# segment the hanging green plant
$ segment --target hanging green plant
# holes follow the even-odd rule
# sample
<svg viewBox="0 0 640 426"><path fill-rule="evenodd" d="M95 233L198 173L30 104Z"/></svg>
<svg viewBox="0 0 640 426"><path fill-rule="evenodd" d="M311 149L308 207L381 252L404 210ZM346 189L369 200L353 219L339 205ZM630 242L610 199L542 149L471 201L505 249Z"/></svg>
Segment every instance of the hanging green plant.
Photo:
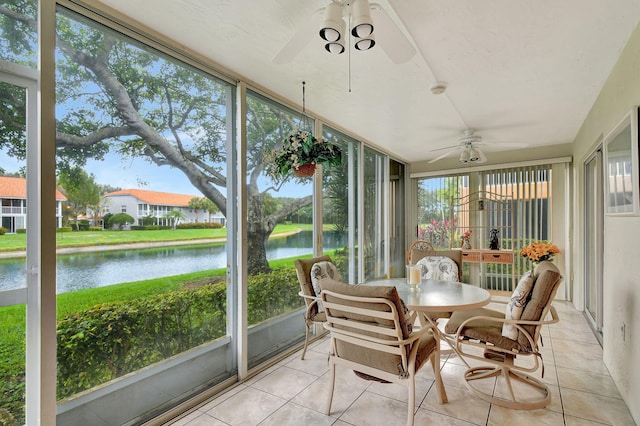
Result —
<svg viewBox="0 0 640 426"><path fill-rule="evenodd" d="M319 164L326 166L335 166L341 164L342 151L336 145L318 140L309 132L305 130L299 130L285 138L281 147L264 156L263 164L265 165L266 173L275 180L283 178L292 172L301 177L307 177L312 176L315 171L315 166Z"/></svg>

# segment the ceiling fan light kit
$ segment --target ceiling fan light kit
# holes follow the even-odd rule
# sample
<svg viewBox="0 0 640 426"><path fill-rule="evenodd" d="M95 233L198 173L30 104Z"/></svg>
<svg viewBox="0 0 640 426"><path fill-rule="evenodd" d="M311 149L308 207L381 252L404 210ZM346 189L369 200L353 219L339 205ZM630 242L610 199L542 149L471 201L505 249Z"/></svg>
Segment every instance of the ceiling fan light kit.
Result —
<svg viewBox="0 0 640 426"><path fill-rule="evenodd" d="M365 38L373 34L374 28L370 13L370 8L368 0L355 0L352 5L352 10L353 26L351 32L354 37Z"/></svg>
<svg viewBox="0 0 640 426"><path fill-rule="evenodd" d="M373 34L372 33L369 37L357 40L354 45L355 49L360 50L367 50L371 48L375 45L375 39Z"/></svg>
<svg viewBox="0 0 640 426"><path fill-rule="evenodd" d="M459 158L459 162L462 163L466 163L470 161L470 154L469 150L466 149L462 151Z"/></svg>
<svg viewBox="0 0 640 426"><path fill-rule="evenodd" d="M479 160L480 159L480 155L478 151L472 146L470 146L469 151L469 161L470 161L474 162Z"/></svg>
<svg viewBox="0 0 640 426"><path fill-rule="evenodd" d="M346 2L332 2L327 6L323 25L319 33L321 38L328 42L325 46L326 50L331 53L340 54L345 51L345 41L346 24L343 18L343 9L350 6L350 12L353 24L351 29L351 33L356 39L354 46L358 50L367 50L373 47L376 43L373 35L374 27L370 14L370 6L368 0L356 0L352 3Z"/></svg>
<svg viewBox="0 0 640 426"><path fill-rule="evenodd" d="M319 33L321 38L330 43L333 43L343 39L343 35L345 31L346 26L342 16L342 6L337 3L331 3L327 6L326 11L325 20Z"/></svg>

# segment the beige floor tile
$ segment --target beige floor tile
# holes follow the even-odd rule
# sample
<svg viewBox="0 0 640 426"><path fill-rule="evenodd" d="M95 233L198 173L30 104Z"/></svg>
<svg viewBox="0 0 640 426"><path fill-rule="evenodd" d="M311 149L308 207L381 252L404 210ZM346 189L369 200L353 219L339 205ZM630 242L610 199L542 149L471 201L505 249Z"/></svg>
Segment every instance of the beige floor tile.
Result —
<svg viewBox="0 0 640 426"><path fill-rule="evenodd" d="M587 343L595 345L599 345L598 341L592 331L587 328L582 330L578 330L575 328L555 328L551 329L550 333L552 339L557 340L564 340L570 342L576 342Z"/></svg>
<svg viewBox="0 0 640 426"><path fill-rule="evenodd" d="M419 408L415 414L414 419L414 424L417 426L429 425L458 426L484 425L486 420L487 419L477 419L471 422L470 422L452 417L436 412L421 408ZM403 423L399 423L400 426L404 425Z"/></svg>
<svg viewBox="0 0 640 426"><path fill-rule="evenodd" d="M353 425L359 426L380 425L402 425L406 423L408 409L407 404L394 399L388 398L371 392L365 391L340 417L341 420Z"/></svg>
<svg viewBox="0 0 640 426"><path fill-rule="evenodd" d="M318 380L318 376L284 366L274 371L252 385L253 388L261 390L284 399L289 400L302 391L314 381Z"/></svg>
<svg viewBox="0 0 640 426"><path fill-rule="evenodd" d="M289 359L287 363L282 363L284 366L318 376L321 376L328 371L328 358L327 354L314 351L307 351L304 360L301 360L299 356Z"/></svg>
<svg viewBox="0 0 640 426"><path fill-rule="evenodd" d="M371 392L406 403L408 400L408 387L401 384L393 383L386 383L372 382L367 389L368 392ZM426 379L422 377L416 377L415 384L415 401L416 406L419 406L421 402L425 397L434 384L433 380Z"/></svg>
<svg viewBox="0 0 640 426"><path fill-rule="evenodd" d="M575 417L592 421L613 425L633 425L635 424L623 400L615 398L611 398L600 395L563 388L561 389L562 399L565 414Z"/></svg>
<svg viewBox="0 0 640 426"><path fill-rule="evenodd" d="M556 353L556 366L559 368L566 368L580 370L592 373L599 374L610 375L601 357L600 358L588 354L571 352L561 353Z"/></svg>
<svg viewBox="0 0 640 426"><path fill-rule="evenodd" d="M291 402L289 402L279 409L276 412L260 423L260 426L308 426L329 426L335 423L335 419L334 418L326 416L322 413L310 409Z"/></svg>
<svg viewBox="0 0 640 426"><path fill-rule="evenodd" d="M234 395L248 388L246 384L238 384L225 392L216 396L201 406L198 411L202 412L206 412L228 399Z"/></svg>
<svg viewBox="0 0 640 426"><path fill-rule="evenodd" d="M592 373L580 370L565 368L558 368L559 383L562 388L566 388L581 391L597 394L609 397L622 399L612 378L608 375Z"/></svg>
<svg viewBox="0 0 640 426"><path fill-rule="evenodd" d="M565 415L565 426L603 426L603 423L590 421L588 420L570 416Z"/></svg>
<svg viewBox="0 0 640 426"><path fill-rule="evenodd" d="M262 391L250 387L227 399L205 413L228 424L233 425L256 425L263 420L275 412L287 402L283 399Z"/></svg>
<svg viewBox="0 0 640 426"><path fill-rule="evenodd" d="M489 414L490 404L474 396L466 389L451 387L447 387L448 402L444 404L439 404L436 390L430 391L420 407L435 412L451 417L474 423L484 424Z"/></svg>
<svg viewBox="0 0 640 426"><path fill-rule="evenodd" d="M554 426L564 426L564 419L562 413L560 413L544 409L532 410L516 410L500 407L494 405L491 410L487 424L488 426L519 425Z"/></svg>
<svg viewBox="0 0 640 426"><path fill-rule="evenodd" d="M336 376L336 381L331 409L331 417L338 417L359 397L370 384L370 382L360 379L351 372L344 369L338 369ZM291 401L295 403L316 411L324 413L329 395L329 374L327 373L314 382L304 390L295 396Z"/></svg>
<svg viewBox="0 0 640 426"><path fill-rule="evenodd" d="M330 339L327 334L325 337L313 342L309 347L308 351L312 351L321 353L325 355L325 356L329 353L330 345Z"/></svg>
<svg viewBox="0 0 640 426"><path fill-rule="evenodd" d="M172 424L175 426L228 426L228 424L209 415L205 413L195 412L190 415L184 418L183 420L189 420L184 423L178 422Z"/></svg>

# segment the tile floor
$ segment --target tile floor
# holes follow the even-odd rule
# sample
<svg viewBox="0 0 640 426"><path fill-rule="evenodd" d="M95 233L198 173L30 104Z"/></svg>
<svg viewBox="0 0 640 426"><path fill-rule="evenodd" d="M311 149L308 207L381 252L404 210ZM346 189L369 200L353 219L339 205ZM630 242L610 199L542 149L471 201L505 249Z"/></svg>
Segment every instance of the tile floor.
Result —
<svg viewBox="0 0 640 426"><path fill-rule="evenodd" d="M428 364L421 369L416 384L415 425L530 425L636 425L602 361L602 350L582 315L566 302L555 302L561 322L546 327L543 332L545 371L544 382L548 384L552 393L552 403L544 409L524 411L506 409L485 402L472 395L465 387L462 375L466 367L456 355L442 355L441 370L449 402L445 404L438 404L431 368ZM402 425L406 423L407 388L394 384L382 384L361 380L350 371L338 369L331 416L324 415L324 410L328 389L327 353L329 340L325 338L312 345L304 361L300 360L300 351L249 380L207 402L194 411L170 424L174 426L227 425L333 425L337 426L358 425Z"/></svg>

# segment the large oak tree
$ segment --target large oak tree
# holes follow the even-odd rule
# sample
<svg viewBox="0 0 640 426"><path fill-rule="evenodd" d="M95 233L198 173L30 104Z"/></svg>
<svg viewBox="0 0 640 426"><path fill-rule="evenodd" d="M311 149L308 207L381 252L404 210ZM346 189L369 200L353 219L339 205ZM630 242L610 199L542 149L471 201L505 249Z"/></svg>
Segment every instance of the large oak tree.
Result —
<svg viewBox="0 0 640 426"><path fill-rule="evenodd" d="M227 180L234 171L226 168L228 139L232 126L227 114L233 88L183 64L163 56L149 48L124 39L110 30L98 27L71 15L58 14L56 91L57 95L57 160L60 167L83 166L88 158L102 160L107 153L117 153L123 157L142 157L160 167L171 167L180 170L203 195L214 203L223 214L227 215ZM311 201L311 196L300 198L273 211L264 211L262 201L269 191L278 190L284 181L272 182L272 186L265 187L263 156L281 142L295 125L291 115L256 98L248 98L248 143L250 147L246 159L248 174L246 178L248 202L247 228L248 232L249 274L270 271L266 256L266 243L277 222ZM29 0L17 0L8 5L0 5L0 49L2 58L14 62L33 63L36 39L36 2ZM0 109L0 149L17 158L24 158L24 118L21 113L19 92L10 86L0 87L6 101Z"/></svg>

